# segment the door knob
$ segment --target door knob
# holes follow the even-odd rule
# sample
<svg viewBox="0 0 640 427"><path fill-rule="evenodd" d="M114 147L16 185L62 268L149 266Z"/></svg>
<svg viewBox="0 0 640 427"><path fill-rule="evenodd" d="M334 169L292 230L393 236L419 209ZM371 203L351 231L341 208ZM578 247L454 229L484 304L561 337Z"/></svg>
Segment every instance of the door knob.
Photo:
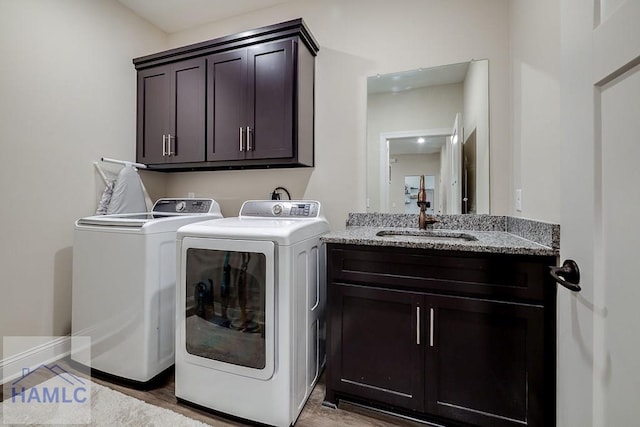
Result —
<svg viewBox="0 0 640 427"><path fill-rule="evenodd" d="M577 292L581 291L581 287L579 286L580 278L580 274L578 266L576 262L572 260L565 260L562 266L550 266L550 274L555 281L573 292Z"/></svg>

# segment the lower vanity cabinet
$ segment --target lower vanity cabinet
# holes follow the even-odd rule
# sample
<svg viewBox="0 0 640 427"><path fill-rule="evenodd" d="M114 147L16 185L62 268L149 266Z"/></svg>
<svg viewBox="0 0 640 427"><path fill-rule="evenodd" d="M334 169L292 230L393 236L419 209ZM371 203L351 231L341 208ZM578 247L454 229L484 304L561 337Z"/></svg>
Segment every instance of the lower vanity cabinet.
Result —
<svg viewBox="0 0 640 427"><path fill-rule="evenodd" d="M424 408L425 346L416 345L416 337L421 333L415 315L423 304L423 296L417 293L399 291L348 284L331 284L328 299L328 318L331 340L328 344L327 370L334 375L329 380L336 390L371 401L387 403L396 407L422 412Z"/></svg>
<svg viewBox="0 0 640 427"><path fill-rule="evenodd" d="M342 399L446 425L461 426L551 426L555 424L555 284L547 278L547 266L555 262L555 257L546 257L461 253L416 249L327 244L328 281L326 401L335 405Z"/></svg>
<svg viewBox="0 0 640 427"><path fill-rule="evenodd" d="M541 400L544 396L544 354L544 309L539 306L456 297L430 296L426 298L427 309L426 318L426 375L425 380L427 411L447 419L465 422L471 425L494 427L524 425L548 426L540 416L544 412Z"/></svg>

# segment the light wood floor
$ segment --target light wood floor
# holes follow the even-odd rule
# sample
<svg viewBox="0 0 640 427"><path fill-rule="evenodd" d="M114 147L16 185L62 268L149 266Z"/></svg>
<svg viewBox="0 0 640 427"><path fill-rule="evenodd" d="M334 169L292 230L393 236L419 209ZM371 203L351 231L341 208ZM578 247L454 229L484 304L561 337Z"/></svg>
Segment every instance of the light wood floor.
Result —
<svg viewBox="0 0 640 427"><path fill-rule="evenodd" d="M322 377L314 389L295 425L297 427L327 427L346 426L361 427L420 426L424 427L424 425L347 404L341 404L339 409L333 409L322 406L322 402L324 398L324 378ZM141 391L115 384L99 379L92 379L96 382L151 404L165 408L216 427L245 426L252 424L232 419L205 411L177 402L174 393L174 376L171 372L167 377L165 382L157 388L147 391Z"/></svg>
<svg viewBox="0 0 640 427"><path fill-rule="evenodd" d="M297 421L295 427L334 427L338 426L361 427L383 427L398 426L415 427L424 425L397 417L392 416L345 403L341 403L339 409L333 409L322 406L322 402L324 398L324 378L321 377ZM171 371L158 386L150 390L144 391L114 383L93 376L92 381L148 403L174 411L188 417L216 427L231 427L252 425L252 424L195 408L178 402L174 394L174 375ZM62 367L67 365L66 359L58 362Z"/></svg>

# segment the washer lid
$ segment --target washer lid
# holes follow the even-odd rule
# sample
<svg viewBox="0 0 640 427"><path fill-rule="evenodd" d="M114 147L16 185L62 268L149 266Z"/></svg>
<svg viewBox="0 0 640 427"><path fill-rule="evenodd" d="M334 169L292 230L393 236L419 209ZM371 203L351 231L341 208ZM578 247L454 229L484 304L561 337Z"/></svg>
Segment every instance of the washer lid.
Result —
<svg viewBox="0 0 640 427"><path fill-rule="evenodd" d="M111 226L140 228L141 227L150 221L175 217L184 216L184 214L156 213L131 213L127 214L98 215L82 218L77 221L77 225Z"/></svg>
<svg viewBox="0 0 640 427"><path fill-rule="evenodd" d="M156 214L149 213L145 214L125 214L94 216L80 219L76 223L76 229L99 229L103 231L109 231L126 230L132 232L139 232L145 234L167 232L174 232L179 228L184 225L199 221L209 220L222 217L214 214Z"/></svg>
<svg viewBox="0 0 640 427"><path fill-rule="evenodd" d="M82 218L76 221L76 227L88 226L93 227L105 227L135 229L149 229L152 225L154 232L176 230L181 226L193 222L222 217L219 205L215 200L211 199L185 198L187 199L164 198L155 202L152 212L130 213L103 215L98 215Z"/></svg>

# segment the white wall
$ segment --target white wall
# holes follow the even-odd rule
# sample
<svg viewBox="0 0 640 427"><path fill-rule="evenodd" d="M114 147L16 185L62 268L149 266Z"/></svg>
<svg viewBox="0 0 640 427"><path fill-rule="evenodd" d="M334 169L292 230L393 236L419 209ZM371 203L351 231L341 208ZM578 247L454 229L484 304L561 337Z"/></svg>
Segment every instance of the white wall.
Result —
<svg viewBox="0 0 640 427"><path fill-rule="evenodd" d="M316 61L316 168L301 171L271 170L244 172L222 171L172 174L167 185L171 196L183 196L191 191L200 196L211 196L220 200L225 215L235 214L244 198L267 197L274 186L281 185L290 189L294 197L316 199L324 203L325 212L334 230L344 227L348 212L365 212L366 76L467 61L471 59L490 59L491 133L491 162L496 166L492 171L492 213L501 214L508 212L509 180L511 156L507 113L509 109L508 0L450 0L445 2L433 0L403 0L390 2L386 0L299 0L170 35L169 41L172 48L283 21L302 17L320 44L320 51Z"/></svg>
<svg viewBox="0 0 640 427"><path fill-rule="evenodd" d="M73 221L95 211L99 178L91 163L102 156L134 160L135 148L135 71L131 61L133 57L166 47L166 36L113 0L88 1L84 0L1 0L0 5L0 119L2 158L0 170L0 217L3 227L0 243L0 336L19 335L62 335L70 333ZM164 192L164 178L148 175L147 182L152 193Z"/></svg>
<svg viewBox="0 0 640 427"><path fill-rule="evenodd" d="M380 134L383 133L433 129L452 129L456 114L462 112L464 105L463 85L460 83L419 88L413 90L394 93L379 93L369 95L367 99L367 164L375 166L380 165L380 156L387 153L381 153L380 144ZM367 193L369 200L368 212L388 212L387 207L380 205L380 167L368 167L366 173Z"/></svg>
<svg viewBox="0 0 640 427"><path fill-rule="evenodd" d="M560 150L562 134L561 122L560 77L560 8L558 0L541 0L537 1L513 0L510 6L512 67L513 81L512 119L513 123L513 194L517 188L522 189L522 212L515 212L515 205L512 210L517 216L560 223L560 176L561 169Z"/></svg>

